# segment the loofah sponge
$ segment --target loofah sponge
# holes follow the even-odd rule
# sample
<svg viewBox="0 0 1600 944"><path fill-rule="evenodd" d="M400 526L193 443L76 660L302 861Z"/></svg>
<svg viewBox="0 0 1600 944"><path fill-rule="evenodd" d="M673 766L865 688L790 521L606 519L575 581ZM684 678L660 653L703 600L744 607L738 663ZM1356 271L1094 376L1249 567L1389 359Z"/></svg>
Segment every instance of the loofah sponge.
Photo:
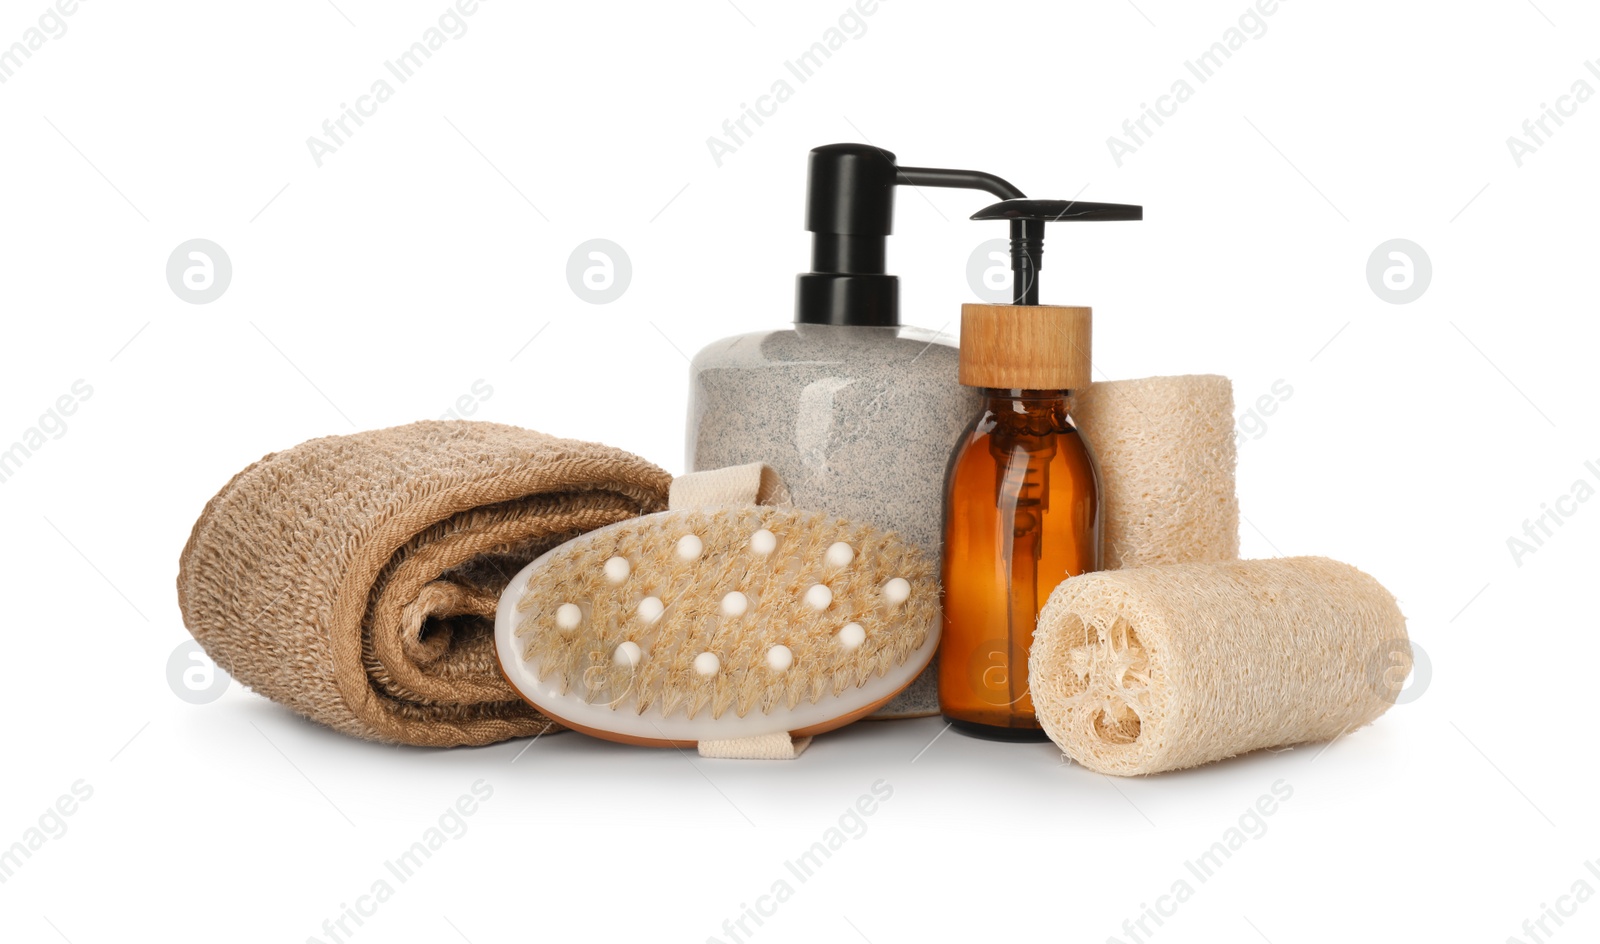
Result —
<svg viewBox="0 0 1600 944"><path fill-rule="evenodd" d="M1086 574L1058 585L1040 616L1030 656L1029 677L1035 707L1045 732L1073 760L1102 774L1137 775L1193 766L1261 748L1333 738L1376 719L1393 703L1412 660L1405 621L1393 596L1373 578L1348 565L1317 556L1281 559L1185 564Z"/></svg>
<svg viewBox="0 0 1600 944"><path fill-rule="evenodd" d="M1161 564L1237 559L1239 548L1239 510L1235 492L1236 445L1234 436L1232 387L1229 379L1209 374L1093 383L1076 398L1072 413L1097 460L1101 479L1103 566L1110 570Z"/></svg>
<svg viewBox="0 0 1600 944"><path fill-rule="evenodd" d="M507 677L531 704L571 727L605 738L631 743L680 745L784 733L802 736L832 729L872 711L909 684L929 661L938 642L938 589L934 567L925 555L893 534L818 512L759 506L673 510L599 529L552 550L518 574L501 597L496 626L497 651Z"/></svg>

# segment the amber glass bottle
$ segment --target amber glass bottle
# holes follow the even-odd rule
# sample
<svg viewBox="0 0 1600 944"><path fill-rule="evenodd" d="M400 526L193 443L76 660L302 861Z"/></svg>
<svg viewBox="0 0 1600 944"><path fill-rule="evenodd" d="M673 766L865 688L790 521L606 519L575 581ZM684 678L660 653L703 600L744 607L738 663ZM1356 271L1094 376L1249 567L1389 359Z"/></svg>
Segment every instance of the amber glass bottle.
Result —
<svg viewBox="0 0 1600 944"><path fill-rule="evenodd" d="M1043 739L1027 686L1027 659L1038 613L1056 586L1067 577L1098 569L1100 552L1098 480L1094 458L1070 417L1070 391L1088 383L1088 308L970 305L963 310L961 382L981 388L982 407L952 455L946 481L942 582L944 595L939 690L943 717L968 734L1006 740ZM986 383L1028 381L1027 387Z"/></svg>

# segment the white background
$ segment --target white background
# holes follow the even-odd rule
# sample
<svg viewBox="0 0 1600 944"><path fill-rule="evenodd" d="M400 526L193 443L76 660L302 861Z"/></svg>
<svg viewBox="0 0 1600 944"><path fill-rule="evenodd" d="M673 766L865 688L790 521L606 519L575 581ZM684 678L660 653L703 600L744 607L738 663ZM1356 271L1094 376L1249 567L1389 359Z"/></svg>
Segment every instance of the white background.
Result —
<svg viewBox="0 0 1600 944"><path fill-rule="evenodd" d="M323 929L479 779L494 793L441 851L344 941L707 940L784 878L795 892L743 940L1107 940L1185 877L1195 893L1145 941L1507 940L1581 880L1600 891L1592 779L1599 502L1582 503L1537 553L1514 559L1506 541L1600 466L1594 413L1597 102L1587 102L1518 167L1505 142L1600 59L1600 16L1577 0L1282 5L1208 83L1183 67L1236 23L1245 0L932 5L890 0L803 86L782 67L836 24L845 0L540 5L492 0L319 169L305 144L444 11L445 2L86 3L0 87L0 254L4 324L0 445L12 443L81 378L94 393L0 488L6 619L0 844L10 845L80 779L94 794L0 888L5 940L331 941ZM797 764L715 763L562 735L474 750L429 751L364 744L317 728L235 684L216 702L191 706L167 686L167 656L186 638L172 589L180 547L203 503L240 467L299 440L442 415L480 379L493 389L474 416L617 445L681 472L687 354L719 336L785 324L809 245L801 224L806 150L831 141L871 141L912 164L989 169L1036 195L1144 203L1146 221L1051 230L1043 300L1095 306L1097 371L1108 378L1208 371L1232 376L1241 409L1282 379L1294 390L1239 457L1246 556L1321 554L1358 564L1395 592L1432 667L1419 696L1344 739L1143 780L1112 781L1061 761L1051 745L1006 746L941 733L940 721L861 725L822 739ZM904 192L890 249L909 323L953 329L973 247L1001 232L966 220L983 195ZM1367 256L1389 238L1413 239L1432 257L1433 284L1412 304L1387 304L1366 282ZM235 275L217 302L189 305L164 280L167 255L192 237L223 245ZM608 306L580 300L564 276L572 248L598 236L626 248L633 283ZM1294 794L1209 882L1184 869L1280 779ZM807 883L784 869L880 779L894 793ZM1195 95L1118 167L1105 140L1182 77ZM718 168L705 140L786 76L795 94ZM23 39L46 0L5 0L0 45ZM1587 902L1551 933L1555 941L1600 935L1600 904Z"/></svg>

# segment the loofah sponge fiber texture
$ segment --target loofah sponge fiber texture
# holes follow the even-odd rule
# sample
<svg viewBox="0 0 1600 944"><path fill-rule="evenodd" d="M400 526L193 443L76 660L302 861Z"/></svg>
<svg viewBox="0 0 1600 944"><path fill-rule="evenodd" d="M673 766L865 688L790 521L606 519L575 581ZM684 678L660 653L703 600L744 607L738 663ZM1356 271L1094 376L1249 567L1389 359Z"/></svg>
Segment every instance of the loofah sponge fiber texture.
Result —
<svg viewBox="0 0 1600 944"><path fill-rule="evenodd" d="M1101 479L1103 566L1110 570L1163 564L1237 559L1239 549L1239 509L1235 491L1236 445L1234 435L1232 384L1225 376L1193 375L1093 383L1077 397L1072 412L1098 463Z"/></svg>
<svg viewBox="0 0 1600 944"><path fill-rule="evenodd" d="M1040 617L1030 657L1030 686L1036 710L1047 735L1073 760L1100 773L1132 776L1188 767L1262 748L1329 739L1376 720L1393 703L1412 662L1405 621L1393 596L1372 577L1348 565L1317 556L1279 559L1185 564L1092 573L1071 578L1056 588Z"/></svg>

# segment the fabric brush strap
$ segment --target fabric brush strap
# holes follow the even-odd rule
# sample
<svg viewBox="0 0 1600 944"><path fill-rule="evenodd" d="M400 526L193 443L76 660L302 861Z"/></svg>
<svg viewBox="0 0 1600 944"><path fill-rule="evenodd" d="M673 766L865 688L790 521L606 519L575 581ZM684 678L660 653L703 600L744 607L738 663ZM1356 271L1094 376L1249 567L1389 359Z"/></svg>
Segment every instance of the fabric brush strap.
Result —
<svg viewBox="0 0 1600 944"><path fill-rule="evenodd" d="M812 740L810 736L794 739L786 732L740 738L697 742L700 756L710 758L774 760L789 760L797 758L810 744Z"/></svg>
<svg viewBox="0 0 1600 944"><path fill-rule="evenodd" d="M762 462L686 474L671 482L669 497L669 511L711 506L756 505L786 507L791 504L789 491L776 471Z"/></svg>

